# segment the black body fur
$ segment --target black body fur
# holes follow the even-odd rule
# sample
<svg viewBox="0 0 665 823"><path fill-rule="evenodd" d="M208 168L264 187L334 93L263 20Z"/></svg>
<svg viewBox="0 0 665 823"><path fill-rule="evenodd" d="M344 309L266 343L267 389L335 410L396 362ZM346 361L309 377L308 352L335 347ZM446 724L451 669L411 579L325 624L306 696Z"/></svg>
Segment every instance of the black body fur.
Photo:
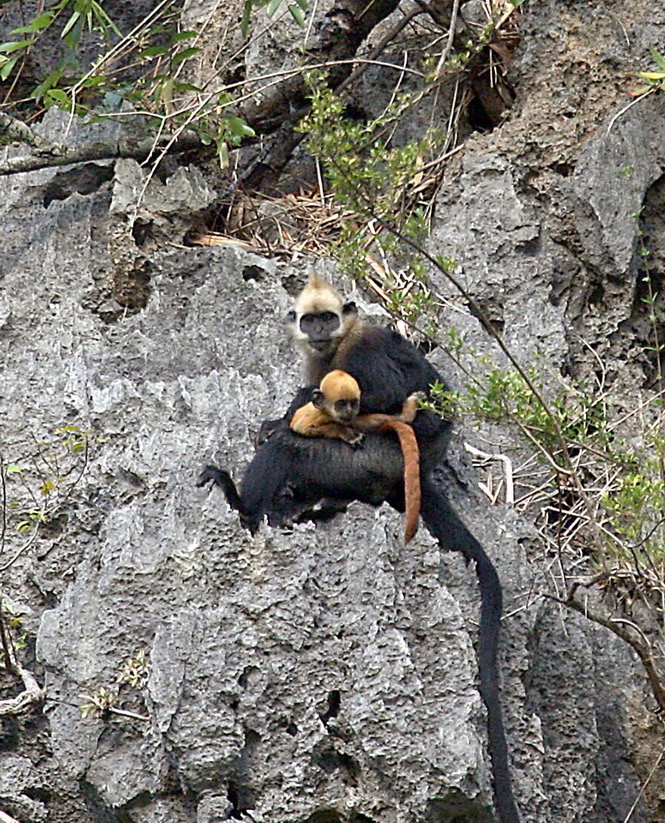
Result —
<svg viewBox="0 0 665 823"><path fill-rule="evenodd" d="M244 476L240 495L228 473L209 466L202 476L202 482L213 480L222 488L229 504L239 512L243 525L255 532L264 516L276 527L313 515L332 516L353 499L375 505L386 501L399 511L404 511L403 460L398 440L368 433L361 449L352 449L340 440L299 437L287 427L294 410L310 400L313 386L299 391L284 419L266 424L270 437L259 446ZM451 507L445 493L432 478L432 470L443 463L452 425L428 410L420 410L413 424L421 455L421 515L426 527L445 550L460 551L467 563L474 561L481 595L479 646L480 692L487 709L489 737L497 809L501 823L521 823L513 796L508 761L508 752L500 705L497 651L502 605L502 589L496 570L484 550ZM360 336L341 361L338 354L332 367L347 371L358 381L361 391L361 414L374 412L399 413L406 397L417 391L427 391L434 382L444 383L441 377L420 351L391 329L364 325Z"/></svg>

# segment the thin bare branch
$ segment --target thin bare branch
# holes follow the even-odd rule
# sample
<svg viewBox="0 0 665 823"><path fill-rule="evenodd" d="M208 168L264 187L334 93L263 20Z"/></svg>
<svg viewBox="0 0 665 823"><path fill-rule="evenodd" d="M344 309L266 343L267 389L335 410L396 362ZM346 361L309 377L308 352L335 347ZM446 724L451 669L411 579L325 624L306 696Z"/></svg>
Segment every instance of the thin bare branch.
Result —
<svg viewBox="0 0 665 823"><path fill-rule="evenodd" d="M58 167L89 162L122 158L130 158L142 162L153 155L156 147L153 139L146 139L133 144L116 142L98 142L70 148L63 148L54 153L7 158L0 165L0 176L29 172L52 167ZM176 153L202 147L198 136L182 132L177 138L169 140L168 147L163 153Z"/></svg>
<svg viewBox="0 0 665 823"><path fill-rule="evenodd" d="M639 629L633 623L629 624L629 628L626 628L626 621L606 618L592 610L585 604L580 603L574 596L574 590L571 589L568 598L560 602L598 624L608 629L618 637L630 645L637 654L645 669L655 699L661 711L665 711L665 688L662 683L654 661L651 647L641 630L637 630L642 640L636 639L629 629Z"/></svg>
<svg viewBox="0 0 665 823"><path fill-rule="evenodd" d="M19 714L28 710L43 699L44 692L31 672L21 666L17 659L13 646L10 641L4 649L8 660L7 669L20 677L24 689L17 697L0 700L0 717Z"/></svg>

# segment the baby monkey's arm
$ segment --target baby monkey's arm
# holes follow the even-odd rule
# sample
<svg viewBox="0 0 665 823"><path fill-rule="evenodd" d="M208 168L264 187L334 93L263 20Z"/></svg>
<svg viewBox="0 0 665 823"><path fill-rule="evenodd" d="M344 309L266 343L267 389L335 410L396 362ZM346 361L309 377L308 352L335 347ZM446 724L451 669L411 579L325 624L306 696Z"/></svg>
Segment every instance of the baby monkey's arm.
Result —
<svg viewBox="0 0 665 823"><path fill-rule="evenodd" d="M418 408L418 403L426 399L426 394L423 392L415 392L408 397L404 402L401 413L397 415L393 415L378 413L360 415L353 420L350 424L353 428L365 432L370 432L374 431L386 422L393 422L412 423L416 415Z"/></svg>

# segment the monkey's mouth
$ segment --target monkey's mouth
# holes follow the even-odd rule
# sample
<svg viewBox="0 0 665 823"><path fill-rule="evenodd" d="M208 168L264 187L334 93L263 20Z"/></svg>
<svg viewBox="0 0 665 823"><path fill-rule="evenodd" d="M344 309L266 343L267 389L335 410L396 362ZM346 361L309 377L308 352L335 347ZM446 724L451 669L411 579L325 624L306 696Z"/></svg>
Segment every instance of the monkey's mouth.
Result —
<svg viewBox="0 0 665 823"><path fill-rule="evenodd" d="M319 352L323 352L328 348L330 344L329 340L316 341L310 340L309 343L310 347Z"/></svg>

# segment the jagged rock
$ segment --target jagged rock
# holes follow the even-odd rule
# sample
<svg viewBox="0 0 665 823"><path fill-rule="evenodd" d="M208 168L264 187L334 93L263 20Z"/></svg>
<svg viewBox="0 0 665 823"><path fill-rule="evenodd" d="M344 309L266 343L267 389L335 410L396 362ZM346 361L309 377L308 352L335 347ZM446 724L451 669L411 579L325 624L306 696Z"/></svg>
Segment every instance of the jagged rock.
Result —
<svg viewBox="0 0 665 823"><path fill-rule="evenodd" d="M334 275L331 263L281 264L235 248L176 249L153 243L138 247L126 221L143 174L127 160L97 186L49 169L0 181L4 258L0 272L0 330L3 461L26 461L25 481L37 499L44 470L26 459L34 443L65 424L92 430L83 474L68 476L57 523L15 561L1 583L11 598L31 606L26 628L38 632L37 649L25 652L48 687L44 718L3 720L0 806L21 819L120 821L143 823L252 819L257 823L401 823L492 819L484 711L476 687L477 584L458 555L444 555L424 531L404 548L398 514L357 505L328 525L246 535L218 493L194 486L199 467L210 458L239 475L253 453L252 439L263 419L281 413L299 382L297 359L281 325L293 292L312 264ZM552 55L569 61L578 92L589 79L545 32L557 30L559 10L544 7L527 13L519 62L524 91L514 119L493 133L472 138L443 182L431 248L458 261L470 289L512 346L525 356L541 349L554 369L581 349L569 330L593 330L619 361L626 344L609 338L630 312L634 225L625 212L653 192L663 171L662 144L654 139L663 102L655 94L605 133L617 105L592 99L587 111L568 119L574 96L542 75ZM640 668L622 643L542 597L551 564L531 526L508 507L492 507L476 492L477 476L464 457L463 432L454 439L448 485L456 506L497 564L506 591L501 657L504 705L518 800L527 823L624 821L650 768L655 725ZM147 207L177 239L215 198L207 177L182 167L147 192ZM441 316L444 326L453 320L476 347L491 349L477 322L439 274L433 283L459 311ZM636 156L634 177L609 168L628 148ZM22 507L33 503L16 477L7 492ZM615 313L593 308L599 280ZM661 820L638 801L631 823ZM441 349L431 355L442 371L459 379ZM596 3L597 29L604 38L610 16ZM20 542L8 530L4 552L11 557ZM91 711L104 695L115 695L110 710ZM541 120L551 104L558 133ZM593 269L608 265L617 284ZM639 154L651 123L654 141ZM652 810L663 786L654 778ZM567 17L583 13L564 4Z"/></svg>

